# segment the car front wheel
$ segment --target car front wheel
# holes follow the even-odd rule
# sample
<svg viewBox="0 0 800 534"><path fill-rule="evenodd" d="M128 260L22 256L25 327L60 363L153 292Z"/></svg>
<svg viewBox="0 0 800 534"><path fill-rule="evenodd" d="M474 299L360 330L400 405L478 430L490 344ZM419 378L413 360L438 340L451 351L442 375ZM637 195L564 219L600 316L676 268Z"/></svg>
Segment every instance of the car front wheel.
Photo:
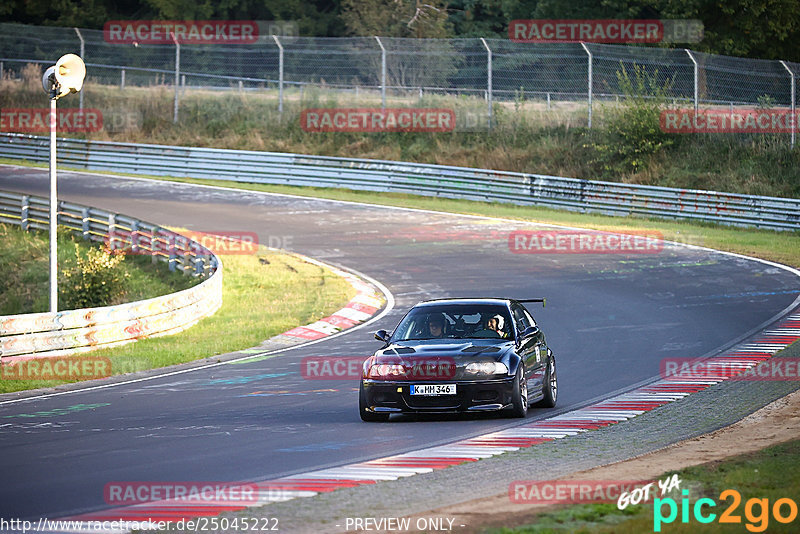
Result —
<svg viewBox="0 0 800 534"><path fill-rule="evenodd" d="M525 378L524 370L522 365L520 365L516 374L512 392L512 403L511 412L514 417L524 418L527 414L528 408L528 398L527 381Z"/></svg>
<svg viewBox="0 0 800 534"><path fill-rule="evenodd" d="M544 396L542 400L539 404L540 407L551 408L555 407L557 400L558 388L556 366L555 359L551 356L543 388L543 392Z"/></svg>

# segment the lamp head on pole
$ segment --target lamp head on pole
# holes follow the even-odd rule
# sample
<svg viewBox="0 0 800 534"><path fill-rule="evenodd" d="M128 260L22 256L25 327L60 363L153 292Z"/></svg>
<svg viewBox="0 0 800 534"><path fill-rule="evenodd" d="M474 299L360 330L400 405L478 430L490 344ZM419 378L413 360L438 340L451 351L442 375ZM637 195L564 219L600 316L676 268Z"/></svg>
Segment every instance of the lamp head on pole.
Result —
<svg viewBox="0 0 800 534"><path fill-rule="evenodd" d="M49 94L51 99L57 99L71 93L76 93L80 91L82 87L86 73L86 68L82 59L78 56L74 54L66 54L59 59L55 65L48 68L43 75L42 82L44 90Z"/></svg>

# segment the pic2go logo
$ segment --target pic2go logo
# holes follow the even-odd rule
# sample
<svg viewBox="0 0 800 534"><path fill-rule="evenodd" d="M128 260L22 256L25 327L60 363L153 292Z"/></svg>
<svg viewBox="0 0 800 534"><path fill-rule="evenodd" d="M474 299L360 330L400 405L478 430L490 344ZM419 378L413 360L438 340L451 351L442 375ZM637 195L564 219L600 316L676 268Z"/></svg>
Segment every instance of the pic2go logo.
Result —
<svg viewBox="0 0 800 534"><path fill-rule="evenodd" d="M768 528L770 515L780 523L787 524L792 522L797 518L798 512L797 503L790 498L780 498L773 502L771 509L769 499L763 498L750 498L744 504L745 528L751 532L763 532ZM691 506L688 496L689 490L682 490L683 497L680 505L681 523L690 523L690 511L697 522L704 524L712 523L718 515L706 509L715 508L718 504L711 498L700 498ZM676 520L679 512L679 507L674 498L655 498L654 503L653 522L654 532L661 532L663 524L671 524ZM737 524L742 524L742 517L735 512L743 500L738 490L728 489L720 493L719 498L722 502L732 499L726 510L719 516L718 523ZM665 517L665 506L668 511Z"/></svg>

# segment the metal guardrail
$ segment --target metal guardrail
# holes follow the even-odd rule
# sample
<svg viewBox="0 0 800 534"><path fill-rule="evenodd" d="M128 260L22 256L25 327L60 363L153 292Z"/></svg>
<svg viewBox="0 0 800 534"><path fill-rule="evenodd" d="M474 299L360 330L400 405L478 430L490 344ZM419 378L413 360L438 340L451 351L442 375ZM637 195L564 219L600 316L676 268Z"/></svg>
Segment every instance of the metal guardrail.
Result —
<svg viewBox="0 0 800 534"><path fill-rule="evenodd" d="M334 187L383 192L394 192L470 200L544 206L559 209L624 216L632 215L681 219L782 230L800 230L800 199L794 199L606 182L532 174L413 163L248 151L59 139L59 164L88 170L300 186ZM0 156L39 162L49 161L49 138L3 132L0 136Z"/></svg>
<svg viewBox="0 0 800 534"><path fill-rule="evenodd" d="M176 333L215 313L222 303L222 264L219 258L199 243L177 233L134 218L86 206L59 202L58 213L59 225L82 235L84 239L106 243L113 250L124 250L128 253L148 255L155 261L166 261L172 270L181 270L185 275L208 276L202 283L185 290L146 300L106 307L4 316L0 316L0 356L3 360L35 357L58 356L118 345L142 338ZM0 222L19 225L24 229L47 229L49 224L49 199L0 191Z"/></svg>

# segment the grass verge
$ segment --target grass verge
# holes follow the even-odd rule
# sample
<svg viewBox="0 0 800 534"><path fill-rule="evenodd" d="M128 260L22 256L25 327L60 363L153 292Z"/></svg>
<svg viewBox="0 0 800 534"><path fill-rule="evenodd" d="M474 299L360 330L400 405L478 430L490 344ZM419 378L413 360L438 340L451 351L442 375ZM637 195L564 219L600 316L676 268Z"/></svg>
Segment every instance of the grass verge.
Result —
<svg viewBox="0 0 800 534"><path fill-rule="evenodd" d="M251 347L266 339L299 325L304 325L326 316L339 309L355 295L355 290L346 281L329 270L306 262L297 257L261 248L255 255L224 256L223 306L212 316L204 319L190 329L176 335L144 339L124 346L94 351L90 355L110 358L112 374L117 375L173 365ZM0 380L0 393L55 386L66 382L26 380Z"/></svg>
<svg viewBox="0 0 800 534"><path fill-rule="evenodd" d="M678 513L673 523L661 525L661 532L680 533L708 532L712 533L771 532L795 533L798 529L797 508L800 491L800 440L795 440L723 461L709 463L678 471L682 489L689 489L687 523L682 523L682 497L674 495ZM537 515L535 523L516 528L491 529L490 534L539 534L573 532L636 534L643 532L654 532L654 506L652 502L618 510L615 503L596 503L571 506ZM773 508L776 500L790 498L795 504L795 517L790 523L781 523L775 519ZM693 515L694 505L699 498L709 498L717 504L712 507L702 506L703 515L716 514L715 520L707 524L700 523ZM741 501L734 509L732 497L720 498L720 494L727 489L737 490L741 496ZM720 515L727 509L731 509L732 515L739 518L740 523L720 524ZM782 504L780 512L784 518L790 516L790 505ZM769 500L766 509L749 499ZM668 516L668 505L663 505L663 515ZM662 481L672 472L659 477Z"/></svg>
<svg viewBox="0 0 800 534"><path fill-rule="evenodd" d="M24 232L16 226L0 223L0 310L0 315L9 315L42 312L49 310L49 235L42 231ZM151 298L182 290L194 285L200 280L170 271L167 265L161 262L153 264L149 257L126 255L119 267L127 276L124 283L124 294L105 304L111 305ZM58 232L58 273L76 266L76 250L84 254L93 245L69 232ZM63 293L59 295L60 310L64 309ZM60 280L59 286L63 291L64 285Z"/></svg>
<svg viewBox="0 0 800 534"><path fill-rule="evenodd" d="M85 108L99 109L103 115L103 128L98 132L68 135L96 140L286 152L433 163L684 188L691 188L794 198L800 195L800 151L789 148L789 134L661 134L657 119L634 123L623 116L621 137L613 126L619 103L596 101L593 112L593 128L588 129L585 102L561 102L551 108L541 100L521 93L512 101L496 101L493 108L493 129L463 127L451 132L306 132L300 125L300 113L307 108L380 107L380 94L368 91L358 96L329 88L311 87L303 89L286 88L282 115L278 113L278 91L262 89L242 92L184 88L180 98L177 123L172 123L174 90L151 79L157 85L120 87L87 82L82 91ZM482 97L427 94L421 97L390 95L387 107L453 108L458 122L472 116L478 125L486 124L486 104ZM41 66L29 65L22 70L20 79L0 79L0 108L42 108ZM77 97L61 101L60 110L78 107ZM663 138L663 145L650 143L655 135Z"/></svg>

